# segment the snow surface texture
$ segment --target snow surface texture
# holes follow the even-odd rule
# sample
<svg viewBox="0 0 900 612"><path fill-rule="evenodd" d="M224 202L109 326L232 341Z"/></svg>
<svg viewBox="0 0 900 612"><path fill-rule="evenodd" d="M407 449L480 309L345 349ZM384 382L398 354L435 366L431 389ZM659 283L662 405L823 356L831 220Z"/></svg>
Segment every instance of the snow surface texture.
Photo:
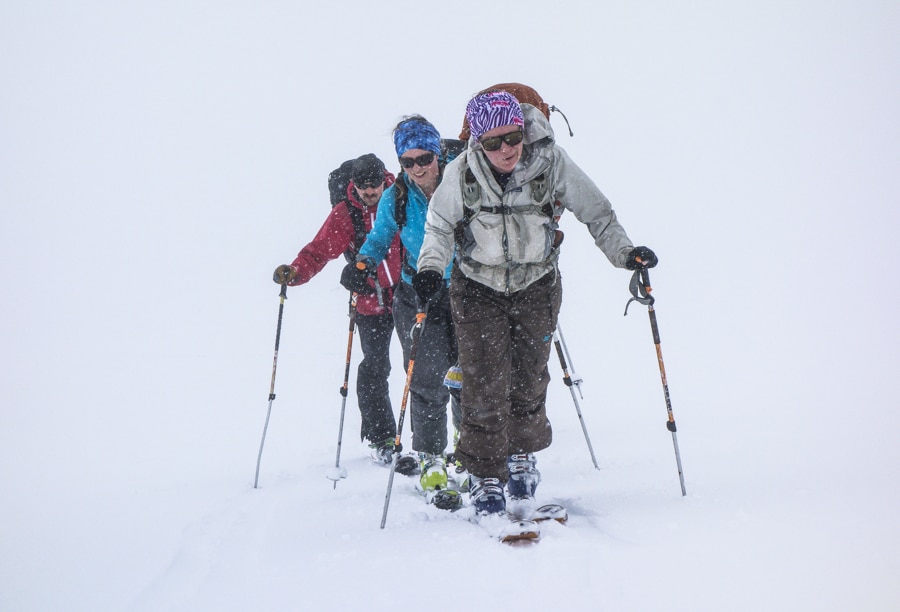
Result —
<svg viewBox="0 0 900 612"><path fill-rule="evenodd" d="M897 324L900 62L898 4L855 2L603 3L385 3L86 2L4 2L0 8L0 276L4 290L0 395L0 610L413 610L429 601L474 610L895 610L900 609L898 495ZM601 468L595 470L554 357L549 405L556 441L540 455L540 501L567 504L569 525L549 525L539 546L514 550L487 539L483 530L422 503L409 479L397 478L385 530L378 529L388 472L368 464L353 395L348 402L343 458L349 476L334 488L324 475L334 460L346 337L346 294L338 284L340 261L287 295L274 405L258 488L251 487L268 395L278 298L270 273L310 239L327 213L326 173L348 157L374 151L396 171L389 131L404 113L423 113L448 136L456 136L469 95L500 80L529 82L567 114L576 136L570 139L559 114L552 121L562 145L605 191L634 242L654 247L662 262L651 276L689 495L681 497L646 308L636 306L623 318L629 274L612 268L572 216L565 217L563 328L585 392L582 407ZM391 388L398 408L404 370L396 350Z"/></svg>

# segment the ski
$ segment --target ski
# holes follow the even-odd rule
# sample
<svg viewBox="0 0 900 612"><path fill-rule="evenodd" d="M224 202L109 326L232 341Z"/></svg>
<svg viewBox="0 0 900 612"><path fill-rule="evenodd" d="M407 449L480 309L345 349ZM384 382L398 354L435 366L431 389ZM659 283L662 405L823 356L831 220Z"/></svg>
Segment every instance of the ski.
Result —
<svg viewBox="0 0 900 612"><path fill-rule="evenodd" d="M552 520L562 524L566 524L568 517L567 511L564 506L557 504L546 504L527 513L528 520L533 521L538 523Z"/></svg>
<svg viewBox="0 0 900 612"><path fill-rule="evenodd" d="M500 528L496 537L504 544L535 544L541 540L541 524L550 521L555 521L564 525L568 519L566 508L558 504L546 504L537 508L517 507L514 502L508 509L506 516L508 523Z"/></svg>
<svg viewBox="0 0 900 612"><path fill-rule="evenodd" d="M500 529L497 535L500 542L507 544L522 544L537 543L541 537L541 531L539 523L533 520L511 519L507 525Z"/></svg>
<svg viewBox="0 0 900 612"><path fill-rule="evenodd" d="M506 513L491 515L476 515L470 520L486 529L494 538L503 543L517 545L537 544L542 538L542 524L552 521L565 525L569 517L564 506L557 504L546 504L536 508L523 507L521 504L511 503Z"/></svg>
<svg viewBox="0 0 900 612"><path fill-rule="evenodd" d="M538 522L511 516L505 513L500 513L481 515L476 513L470 517L469 521L485 530L493 540L506 544L518 544L525 545L537 543L541 537L541 528Z"/></svg>

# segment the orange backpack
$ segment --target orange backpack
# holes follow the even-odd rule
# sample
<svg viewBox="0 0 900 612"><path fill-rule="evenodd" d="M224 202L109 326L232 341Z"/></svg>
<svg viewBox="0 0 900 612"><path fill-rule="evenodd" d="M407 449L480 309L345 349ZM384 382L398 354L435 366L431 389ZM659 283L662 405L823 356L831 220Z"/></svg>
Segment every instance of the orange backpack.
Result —
<svg viewBox="0 0 900 612"><path fill-rule="evenodd" d="M510 93L521 103L529 104L537 108L549 119L551 110L557 110L545 103L539 93L531 87L520 83L503 83L491 86L479 92L475 95L497 91L504 91ZM467 141L470 137L470 132L467 120L464 115L462 129L459 136L460 140Z"/></svg>

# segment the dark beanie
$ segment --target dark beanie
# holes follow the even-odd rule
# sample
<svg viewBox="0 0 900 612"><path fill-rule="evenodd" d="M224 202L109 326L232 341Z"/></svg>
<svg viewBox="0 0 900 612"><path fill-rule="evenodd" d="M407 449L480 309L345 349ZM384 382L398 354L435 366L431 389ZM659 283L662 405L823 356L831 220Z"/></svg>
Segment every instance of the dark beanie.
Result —
<svg viewBox="0 0 900 612"><path fill-rule="evenodd" d="M382 161L375 155L370 153L361 156L354 161L351 172L351 179L356 184L363 184L369 182L384 182L385 167Z"/></svg>

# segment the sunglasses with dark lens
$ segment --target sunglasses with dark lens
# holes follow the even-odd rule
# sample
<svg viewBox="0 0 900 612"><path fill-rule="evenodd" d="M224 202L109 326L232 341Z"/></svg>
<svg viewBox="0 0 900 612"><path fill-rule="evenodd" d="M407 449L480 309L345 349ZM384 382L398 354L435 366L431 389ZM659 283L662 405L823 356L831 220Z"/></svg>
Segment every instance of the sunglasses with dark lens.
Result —
<svg viewBox="0 0 900 612"><path fill-rule="evenodd" d="M358 183L354 183L357 188L364 190L371 189L375 189L381 187L384 181L370 180L368 181Z"/></svg>
<svg viewBox="0 0 900 612"><path fill-rule="evenodd" d="M418 165L421 167L425 167L429 165L433 162L435 155L433 152L428 152L414 158L404 157L399 157L399 161L402 167L406 169L411 169L414 165Z"/></svg>
<svg viewBox="0 0 900 612"><path fill-rule="evenodd" d="M502 135L483 139L479 142L485 151L491 152L499 150L504 142L511 147L515 146L522 142L524 138L523 130L517 130L517 131Z"/></svg>

